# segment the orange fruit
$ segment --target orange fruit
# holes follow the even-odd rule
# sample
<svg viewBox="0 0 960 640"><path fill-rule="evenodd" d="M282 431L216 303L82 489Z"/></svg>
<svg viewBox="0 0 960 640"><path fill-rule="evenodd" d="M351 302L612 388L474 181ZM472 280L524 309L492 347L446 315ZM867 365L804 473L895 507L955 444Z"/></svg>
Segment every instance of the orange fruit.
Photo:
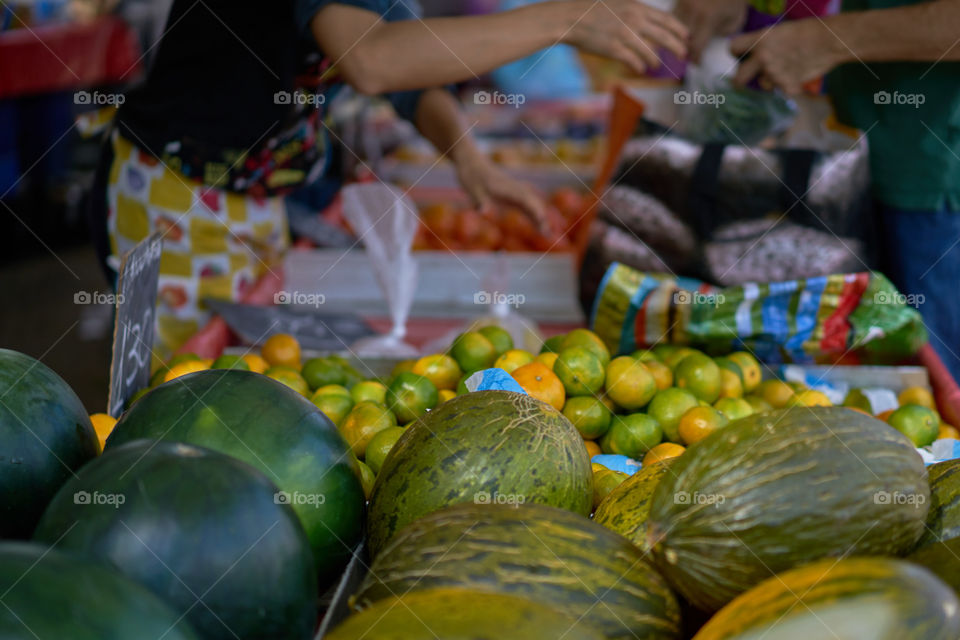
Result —
<svg viewBox="0 0 960 640"><path fill-rule="evenodd" d="M740 369L742 376L743 384L743 388L746 393L750 393L761 384L762 376L762 372L760 363L751 353L744 351L738 351L728 355L727 358L737 365Z"/></svg>
<svg viewBox="0 0 960 640"><path fill-rule="evenodd" d="M889 416L888 423L893 427L908 437L916 447L924 447L934 442L938 437L940 421L936 412L928 407L916 404L907 404L898 408Z"/></svg>
<svg viewBox="0 0 960 640"><path fill-rule="evenodd" d="M434 354L425 356L416 361L411 371L426 378L432 382L437 389L455 389L458 381L463 374L456 360L447 354Z"/></svg>
<svg viewBox="0 0 960 640"><path fill-rule="evenodd" d="M775 409L780 409L786 407L790 400L795 394L794 389L787 383L781 380L773 379L762 382L757 388L757 391L764 400Z"/></svg>
<svg viewBox="0 0 960 640"><path fill-rule="evenodd" d="M933 395L930 390L918 386L914 386L903 390L898 396L898 401L900 405L914 404L926 407L930 409L936 410L936 404Z"/></svg>
<svg viewBox="0 0 960 640"><path fill-rule="evenodd" d="M364 455L364 461L376 475L378 474L387 455L395 444L405 431L403 427L390 427L375 434L367 446Z"/></svg>
<svg viewBox="0 0 960 640"><path fill-rule="evenodd" d="M759 395L751 394L744 397L744 398L750 405L753 409L753 413L760 413L774 410L774 407Z"/></svg>
<svg viewBox="0 0 960 640"><path fill-rule="evenodd" d="M548 368L552 370L558 357L558 354L554 352L546 352L540 354L535 357L535 360L542 363Z"/></svg>
<svg viewBox="0 0 960 640"><path fill-rule="evenodd" d="M872 406L870 400L862 390L858 388L852 388L846 395L843 401L842 405L849 408L855 407L860 409L871 415Z"/></svg>
<svg viewBox="0 0 960 640"><path fill-rule="evenodd" d="M736 373L728 369L720 367L720 392L719 397L733 399L743 397L743 389L741 377Z"/></svg>
<svg viewBox="0 0 960 640"><path fill-rule="evenodd" d="M565 335L558 350L560 352L573 347L583 347L595 355L604 367L608 364L611 358L609 350L601 338L595 333L587 329L579 328L571 331Z"/></svg>
<svg viewBox="0 0 960 640"><path fill-rule="evenodd" d="M687 446L706 437L715 431L725 426L730 421L721 413L712 407L697 406L687 411L681 418L678 424L678 433L682 442Z"/></svg>
<svg viewBox="0 0 960 640"><path fill-rule="evenodd" d="M895 410L893 409L888 409L876 415L876 418L885 422L889 422L889 419Z"/></svg>
<svg viewBox="0 0 960 640"><path fill-rule="evenodd" d="M588 453L588 456L592 459L596 455L602 455L602 451L599 445L595 441L591 440L585 440L584 443Z"/></svg>
<svg viewBox="0 0 960 640"><path fill-rule="evenodd" d="M418 359L409 359L398 362L393 368L390 375L391 379L395 377L401 373L407 371L412 371L413 367L416 363Z"/></svg>
<svg viewBox="0 0 960 640"><path fill-rule="evenodd" d="M663 440L663 431L659 423L647 414L635 413L624 416L613 416L610 427L600 441L601 449L606 453L623 455L634 459L638 459Z"/></svg>
<svg viewBox="0 0 960 640"><path fill-rule="evenodd" d="M261 348L261 356L272 366L285 366L300 369L301 353L300 345L293 336L287 334L275 334L264 342Z"/></svg>
<svg viewBox="0 0 960 640"><path fill-rule="evenodd" d="M657 362L662 362L660 359L653 351L645 349L641 349L633 352L631 355L635 358L644 362L654 361Z"/></svg>
<svg viewBox="0 0 960 640"><path fill-rule="evenodd" d="M565 392L563 384L555 373L539 362L532 362L517 369L511 374L514 379L529 395L550 405L558 410L562 410L565 403Z"/></svg>
<svg viewBox="0 0 960 640"><path fill-rule="evenodd" d="M712 359L702 353L694 353L681 360L674 369L674 380L677 387L688 390L699 399L711 404L720 397L722 383L721 370Z"/></svg>
<svg viewBox="0 0 960 640"><path fill-rule="evenodd" d="M721 398L712 406L731 421L739 419L750 415L755 412L753 406L747 401L742 398Z"/></svg>
<svg viewBox="0 0 960 640"><path fill-rule="evenodd" d="M344 386L336 384L331 384L329 385L325 385L316 389L312 394L311 399L323 395L341 395L352 399L351 391Z"/></svg>
<svg viewBox="0 0 960 640"><path fill-rule="evenodd" d="M953 439L960 440L960 432L957 428L945 423L941 423L939 426L937 439Z"/></svg>
<svg viewBox="0 0 960 640"><path fill-rule="evenodd" d="M610 398L619 406L628 411L636 411L646 406L658 390L655 379L643 363L629 356L620 356L610 361L606 368L605 377L606 395Z"/></svg>
<svg viewBox="0 0 960 640"><path fill-rule="evenodd" d="M443 403L457 396L457 392L453 390L443 389L438 391L438 405Z"/></svg>
<svg viewBox="0 0 960 640"><path fill-rule="evenodd" d="M247 353L242 356L242 358L253 372L262 374L269 368L270 364L260 355L253 353Z"/></svg>
<svg viewBox="0 0 960 640"><path fill-rule="evenodd" d="M658 390L666 389L673 386L673 373L671 369L660 361L653 359L648 360L641 360L642 364L650 373L653 377Z"/></svg>
<svg viewBox="0 0 960 640"><path fill-rule="evenodd" d="M311 397L311 401L335 426L339 427L353 408L354 403L350 396L337 393L330 393L322 394L316 393Z"/></svg>
<svg viewBox="0 0 960 640"><path fill-rule="evenodd" d="M489 368L497 358L497 350L491 341L481 333L473 331L468 331L457 337L451 346L450 355L456 360L462 371L467 372Z"/></svg>
<svg viewBox="0 0 960 640"><path fill-rule="evenodd" d="M663 358L664 363L673 370L686 358L692 355L699 355L704 356L705 354L696 349L681 346Z"/></svg>
<svg viewBox="0 0 960 640"><path fill-rule="evenodd" d="M273 366L265 372L265 375L284 384L305 396L309 396L310 390L307 383L296 369L283 366Z"/></svg>
<svg viewBox="0 0 960 640"><path fill-rule="evenodd" d="M117 419L105 413L97 413L89 416L99 440L101 452L107 439L116 424Z"/></svg>
<svg viewBox="0 0 960 640"><path fill-rule="evenodd" d="M609 428L612 416L610 409L598 398L591 396L576 396L568 399L564 405L562 412L578 430L583 438L589 440L602 437Z"/></svg>
<svg viewBox="0 0 960 640"><path fill-rule="evenodd" d="M489 325L479 328L478 332L489 340L493 345L498 356L514 348L514 343L512 337L508 331L501 327L496 325Z"/></svg>
<svg viewBox="0 0 960 640"><path fill-rule="evenodd" d="M382 404L386 404L386 397L387 387L380 382L373 380L365 380L357 383L348 391L354 402L371 401Z"/></svg>
<svg viewBox="0 0 960 640"><path fill-rule="evenodd" d="M678 424L683 415L692 408L698 406L699 402L695 396L687 390L673 387L657 392L647 408L647 413L661 425L666 439L673 442L679 441Z"/></svg>
<svg viewBox="0 0 960 640"><path fill-rule="evenodd" d="M386 406L367 401L356 404L339 427L339 431L357 457L362 458L368 445L376 434L386 429L397 426L395 415Z"/></svg>
<svg viewBox="0 0 960 640"><path fill-rule="evenodd" d="M687 450L682 446L674 443L666 442L652 448L643 458L642 462L642 466L646 466L658 463L668 459L681 456Z"/></svg>
<svg viewBox="0 0 960 640"><path fill-rule="evenodd" d="M594 352L582 346L574 346L561 351L554 366L554 371L562 383L567 395L592 395L598 392L603 386L605 377L604 365Z"/></svg>
<svg viewBox="0 0 960 640"><path fill-rule="evenodd" d="M824 393L811 389L805 389L796 393L788 402L787 407L802 406L811 407L815 406L824 407L834 406L829 398Z"/></svg>
<svg viewBox="0 0 960 640"><path fill-rule="evenodd" d="M520 349L511 349L502 353L493 364L494 367L502 369L508 373L511 373L520 367L530 363L535 360L534 356L528 352Z"/></svg>
<svg viewBox="0 0 960 640"><path fill-rule="evenodd" d="M168 382L181 376L209 369L209 366L202 360L188 360L175 365L168 370L164 376L163 381Z"/></svg>

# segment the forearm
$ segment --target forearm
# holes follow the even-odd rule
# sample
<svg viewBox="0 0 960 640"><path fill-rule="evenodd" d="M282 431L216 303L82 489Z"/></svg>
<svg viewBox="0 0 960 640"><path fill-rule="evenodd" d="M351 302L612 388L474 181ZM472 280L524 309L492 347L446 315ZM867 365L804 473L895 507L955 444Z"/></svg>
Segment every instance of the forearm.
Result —
<svg viewBox="0 0 960 640"><path fill-rule="evenodd" d="M960 0L934 0L903 7L840 14L825 19L825 23L836 39L837 62L942 61L960 61L960 45L957 40L957 35L960 30Z"/></svg>
<svg viewBox="0 0 960 640"><path fill-rule="evenodd" d="M414 123L418 130L437 150L440 154L448 156L455 162L460 161L479 152L469 126L457 100L445 89L436 88L424 91L417 106Z"/></svg>
<svg viewBox="0 0 960 640"><path fill-rule="evenodd" d="M550 2L487 16L464 18L439 18L388 23L376 18L369 12L342 5L330 5L316 14L311 25L314 35L323 48L337 63L348 81L363 93L373 94L442 85L472 79L504 64L555 44L563 38L565 30L577 18L568 16L567 3Z"/></svg>

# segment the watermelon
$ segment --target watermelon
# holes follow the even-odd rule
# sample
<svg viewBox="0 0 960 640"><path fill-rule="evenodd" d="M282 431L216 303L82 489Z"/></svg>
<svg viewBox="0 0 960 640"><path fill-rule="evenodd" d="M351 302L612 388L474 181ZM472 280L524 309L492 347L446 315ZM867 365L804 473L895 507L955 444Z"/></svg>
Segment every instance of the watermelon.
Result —
<svg viewBox="0 0 960 640"><path fill-rule="evenodd" d="M375 559L370 571L353 599L356 608L365 608L392 595L434 588L462 588L522 597L552 607L577 619L574 628L594 629L607 638L644 638L651 640L679 638L680 626L679 605L664 580L629 541L577 514L545 505L525 504L515 506L486 504L461 504L431 513L402 529Z"/></svg>
<svg viewBox="0 0 960 640"><path fill-rule="evenodd" d="M177 378L150 391L122 416L106 443L105 450L142 438L182 442L205 447L233 456L257 468L282 490L292 497L292 506L299 516L310 541L322 587L332 584L345 566L360 538L365 500L357 466L338 430L310 401L286 386L263 375L234 369L202 371ZM322 496L322 500L309 500L309 496Z"/></svg>
<svg viewBox="0 0 960 640"><path fill-rule="evenodd" d="M924 462L906 436L875 418L843 408L799 407L741 418L689 447L655 488L648 520L648 540L656 562L672 586L697 607L712 612L771 575L821 558L848 555L898 555L910 550L922 534L929 505L929 488Z"/></svg>
<svg viewBox="0 0 960 640"><path fill-rule="evenodd" d="M550 607L518 597L497 593L487 593L461 589L438 588L422 590L382 600L362 612L348 618L327 636L326 640L503 640L510 638L581 640L602 640L603 636L577 623L575 619Z"/></svg>
<svg viewBox="0 0 960 640"><path fill-rule="evenodd" d="M593 518L595 522L625 537L646 552L650 551L647 538L647 519L649 515L651 499L655 488L677 458L671 458L662 462L645 466L631 476L610 493L598 506Z"/></svg>
<svg viewBox="0 0 960 640"><path fill-rule="evenodd" d="M554 408L525 394L493 390L472 393L449 400L410 425L383 462L370 498L368 525L368 545L375 555L399 529L420 517L447 506L464 502L516 503L521 502L547 504L589 516L592 505L592 473L589 458L580 435L570 421Z"/></svg>
<svg viewBox="0 0 960 640"><path fill-rule="evenodd" d="M931 505L924 534L908 559L931 570L960 594L960 460L951 460L929 466L928 470L931 493Z"/></svg>
<svg viewBox="0 0 960 640"><path fill-rule="evenodd" d="M3 605L0 609L0 638L7 640L67 639L72 640L129 640L134 637L170 640L200 640L187 622L147 589L108 567L35 544L20 542L0 543L0 590Z"/></svg>
<svg viewBox="0 0 960 640"><path fill-rule="evenodd" d="M35 539L108 564L155 593L186 618L205 639L264 638L310 638L316 621L317 584L309 543L297 517L275 486L255 468L219 452L183 444L142 440L114 448L86 466L56 494L36 529Z"/></svg>
<svg viewBox="0 0 960 640"><path fill-rule="evenodd" d="M99 442L88 415L78 397L62 378L42 363L24 354L0 348L0 538L29 538L46 505L63 483L80 467L99 453Z"/></svg>
<svg viewBox="0 0 960 640"><path fill-rule="evenodd" d="M721 610L695 635L693 640L826 639L923 640L956 640L960 635L960 602L950 589L929 572L902 560L866 557L853 557L845 559L828 559L790 570L768 579L739 596Z"/></svg>

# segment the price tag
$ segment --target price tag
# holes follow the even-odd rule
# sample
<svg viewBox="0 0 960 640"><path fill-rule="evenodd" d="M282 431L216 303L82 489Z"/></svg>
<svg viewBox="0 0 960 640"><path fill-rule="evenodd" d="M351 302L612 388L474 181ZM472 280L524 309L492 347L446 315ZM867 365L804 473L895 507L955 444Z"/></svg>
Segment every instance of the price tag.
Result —
<svg viewBox="0 0 960 640"><path fill-rule="evenodd" d="M152 348L154 336L155 314L162 243L161 234L155 233L142 241L125 255L121 264L118 279L108 406L108 413L114 417L119 417L131 395L149 385Z"/></svg>

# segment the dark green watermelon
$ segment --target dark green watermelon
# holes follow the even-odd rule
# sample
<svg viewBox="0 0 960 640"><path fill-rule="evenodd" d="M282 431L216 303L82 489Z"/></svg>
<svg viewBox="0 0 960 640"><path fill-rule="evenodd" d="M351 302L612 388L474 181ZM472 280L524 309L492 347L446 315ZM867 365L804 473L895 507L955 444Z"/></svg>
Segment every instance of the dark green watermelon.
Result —
<svg viewBox="0 0 960 640"><path fill-rule="evenodd" d="M191 622L192 626L206 639L232 639L310 638L316 619L317 584L309 543L295 513L280 497L278 488L254 468L224 454L184 444L142 440L114 448L86 466L56 494L36 529L36 540L108 564L155 593Z"/></svg>
<svg viewBox="0 0 960 640"><path fill-rule="evenodd" d="M567 418L554 408L525 394L503 391L480 391L457 397L441 405L409 426L385 459L371 494L368 524L368 544L375 555L399 529L420 517L444 507L465 502L483 502L513 504L520 502L545 504L562 508L588 516L592 506L592 469L580 434Z"/></svg>
<svg viewBox="0 0 960 640"><path fill-rule="evenodd" d="M282 490L287 492L310 540L322 586L327 586L337 579L361 536L365 500L358 469L348 447L333 424L308 400L288 387L263 375L239 370L209 370L183 376L153 389L123 415L107 441L106 450L137 439L160 439L203 446L235 457L257 468Z"/></svg>
<svg viewBox="0 0 960 640"><path fill-rule="evenodd" d="M645 554L623 537L573 512L537 504L503 505L467 503L433 512L402 529L375 559L353 602L359 609L395 595L436 588L459 588L517 596L548 606L575 619L570 628L596 631L607 638L673 640L680 635L680 614L678 602L659 573L644 559Z"/></svg>
<svg viewBox="0 0 960 640"><path fill-rule="evenodd" d="M947 586L923 568L895 559L871 557L854 557L841 559L827 559L787 571L766 580L739 596L717 613L695 636L693 640L791 640L795 639L818 640L956 640L960 635L960 602Z"/></svg>
<svg viewBox="0 0 960 640"><path fill-rule="evenodd" d="M913 444L900 432L872 417L843 408L796 408L750 416L733 422L691 446L672 466L654 491L647 527L655 561L672 586L698 608L713 612L754 585L779 572L823 558L851 555L899 555L911 549L922 534L930 500L926 469Z"/></svg>
<svg viewBox="0 0 960 640"><path fill-rule="evenodd" d="M7 542L0 545L0 638L7 640L130 640L136 638L174 640L199 640L187 621L147 589L104 565L53 550L37 544Z"/></svg>
<svg viewBox="0 0 960 640"><path fill-rule="evenodd" d="M0 348L0 538L29 538L46 505L63 483L80 467L99 453L99 442L88 415L76 394L57 374L40 362L24 354Z"/></svg>

